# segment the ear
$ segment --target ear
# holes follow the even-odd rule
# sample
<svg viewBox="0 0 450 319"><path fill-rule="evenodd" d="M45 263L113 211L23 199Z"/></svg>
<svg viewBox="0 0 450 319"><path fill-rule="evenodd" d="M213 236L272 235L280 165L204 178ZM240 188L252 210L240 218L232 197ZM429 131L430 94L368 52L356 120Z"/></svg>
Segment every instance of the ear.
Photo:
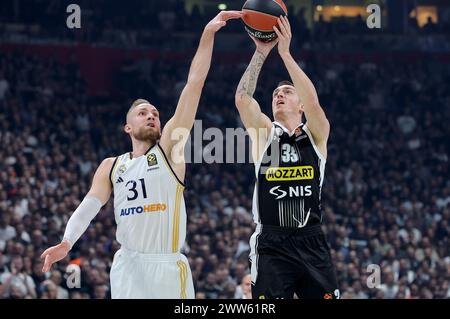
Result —
<svg viewBox="0 0 450 319"><path fill-rule="evenodd" d="M128 134L130 134L131 130L132 130L130 125L129 124L125 124L124 129L124 131Z"/></svg>
<svg viewBox="0 0 450 319"><path fill-rule="evenodd" d="M303 113L304 111L304 104L300 102L300 112Z"/></svg>

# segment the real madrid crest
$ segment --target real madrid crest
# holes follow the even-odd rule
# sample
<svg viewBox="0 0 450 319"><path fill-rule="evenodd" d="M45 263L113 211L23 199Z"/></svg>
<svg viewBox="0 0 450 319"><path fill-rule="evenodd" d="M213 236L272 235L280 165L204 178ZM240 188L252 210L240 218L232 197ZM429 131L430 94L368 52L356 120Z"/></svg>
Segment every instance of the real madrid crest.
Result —
<svg viewBox="0 0 450 319"><path fill-rule="evenodd" d="M124 173L125 172L127 168L125 164L123 164L119 166L117 170L118 170L118 173L119 175Z"/></svg>

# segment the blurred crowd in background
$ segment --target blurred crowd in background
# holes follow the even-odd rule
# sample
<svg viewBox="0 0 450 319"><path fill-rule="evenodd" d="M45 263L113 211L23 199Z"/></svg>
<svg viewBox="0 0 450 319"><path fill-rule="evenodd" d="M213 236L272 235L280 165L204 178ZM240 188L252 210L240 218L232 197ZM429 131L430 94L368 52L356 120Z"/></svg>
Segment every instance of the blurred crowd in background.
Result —
<svg viewBox="0 0 450 319"><path fill-rule="evenodd" d="M218 12L218 1L142 0L128 0L125 6L122 1L98 0L94 1L88 0L37 0L33 1L17 0L3 0L0 9L0 39L26 42L49 43L68 43L79 42L128 47L142 46L147 47L178 49L196 46L196 41L189 34L201 32L206 23ZM382 13L381 29L368 29L366 21L368 15L366 10L355 16L337 16L330 19L324 17L325 13L316 9L296 5L286 0L291 26L298 38L294 45L307 48L334 49L378 49L380 42L384 44L384 49L397 50L413 47L428 50L450 49L449 39L450 31L450 8L438 11L442 13L439 19L431 16L427 17L426 23L419 23L417 17L411 16L410 12L414 12L415 1L404 2L407 8L401 9L390 0L372 1L380 4L382 9L400 10L397 17ZM69 29L66 25L67 19L73 11L66 8L73 3L79 4L81 15L81 29ZM230 24L221 32L229 34L243 34L243 24ZM240 10L244 2L239 0L228 0L227 10ZM370 2L360 1L361 7ZM361 40L361 36L367 37Z"/></svg>
<svg viewBox="0 0 450 319"><path fill-rule="evenodd" d="M312 55L298 61L315 85L322 105L331 124L327 166L322 196L325 218L323 228L328 238L336 268L342 298L353 299L380 298L450 298L450 176L449 172L450 100L450 66L431 58L414 60L387 58L381 62L341 63L319 60ZM122 129L130 101L144 97L160 109L162 124L172 115L181 89L186 79L191 55L175 62L153 58L124 60L114 74L111 96L94 96L88 93L87 82L75 60L63 65L54 59L33 56L18 51L7 53L0 51L0 230L0 298L110 298L109 273L113 255L120 246L115 240L115 225L112 201L105 205L67 257L55 265L49 273L43 275L40 255L44 249L60 242L67 220L88 191L95 170L103 158L124 153L131 149L128 137ZM238 164L198 163L187 166L185 198L188 218L186 244L183 250L191 266L197 298L251 298L248 263L249 239L254 229L251 212L252 196L255 178L253 165L249 163ZM112 28L142 30L134 41L144 43L148 31L150 42L159 30L196 32L193 43L177 44L189 47L198 40L199 31L212 15L187 16L176 1L167 1L149 11L104 5L106 1L94 1L105 16L111 10L125 10L123 19L104 19L93 13L91 22L100 28L85 28L94 41L105 39ZM234 103L234 91L247 64L220 60L213 63L200 103L197 119L201 120L203 128L216 127L221 129L242 127ZM271 115L271 92L279 81L287 78L287 73L275 50L263 68L255 96L266 114ZM298 31L292 40L302 43L328 37L336 26L325 23L316 29L313 39L308 29L303 29L301 15L290 20ZM81 267L81 289L67 288L67 267L71 262ZM57 18L36 21L33 15L8 16L10 8L2 3L1 19L18 19L28 23L56 23ZM373 272L369 265L379 265L381 272L381 284L374 288L369 285ZM60 1L50 1L45 14L51 15L59 9ZM449 26L437 25L417 32L436 32ZM229 32L235 29L242 33L242 25L230 24ZM157 44L170 47L171 39ZM43 1L33 1L37 11ZM47 30L58 32L56 26L49 25Z"/></svg>

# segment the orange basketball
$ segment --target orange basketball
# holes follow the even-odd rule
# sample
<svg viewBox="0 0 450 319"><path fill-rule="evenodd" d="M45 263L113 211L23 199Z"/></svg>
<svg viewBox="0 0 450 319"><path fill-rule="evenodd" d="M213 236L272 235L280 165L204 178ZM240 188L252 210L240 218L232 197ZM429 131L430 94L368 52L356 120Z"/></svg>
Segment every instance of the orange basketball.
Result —
<svg viewBox="0 0 450 319"><path fill-rule="evenodd" d="M287 9L282 0L249 0L244 3L242 10L243 12L243 20L245 24L245 28L248 33L253 36L264 41L270 41L276 38L276 34L273 30L273 26L277 25L277 19L280 15L287 16Z"/></svg>

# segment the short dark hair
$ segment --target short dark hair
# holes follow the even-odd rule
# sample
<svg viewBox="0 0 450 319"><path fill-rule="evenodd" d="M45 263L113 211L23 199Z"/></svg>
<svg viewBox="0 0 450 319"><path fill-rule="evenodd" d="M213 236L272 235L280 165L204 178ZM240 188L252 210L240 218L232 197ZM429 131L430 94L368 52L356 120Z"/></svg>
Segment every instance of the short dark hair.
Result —
<svg viewBox="0 0 450 319"><path fill-rule="evenodd" d="M284 81L280 81L277 86L276 88L281 87L279 86L287 85L294 86L294 85L291 81L287 80L282 80Z"/></svg>
<svg viewBox="0 0 450 319"><path fill-rule="evenodd" d="M285 80L281 81L280 81L275 88L272 93L272 96L275 92L275 90L276 92L278 88L284 85L294 86L294 85L291 81Z"/></svg>

